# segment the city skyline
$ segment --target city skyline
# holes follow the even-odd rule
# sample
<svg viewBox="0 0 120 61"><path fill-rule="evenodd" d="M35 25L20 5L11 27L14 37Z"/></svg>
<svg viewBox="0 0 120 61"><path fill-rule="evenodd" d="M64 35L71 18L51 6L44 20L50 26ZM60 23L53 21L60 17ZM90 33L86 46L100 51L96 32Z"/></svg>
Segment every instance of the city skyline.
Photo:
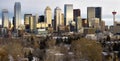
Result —
<svg viewBox="0 0 120 61"><path fill-rule="evenodd" d="M26 0L4 0L6 1L2 0L1 0L0 5L0 10L4 9L8 9L9 13L9 19L13 19L12 18L14 14L14 4L15 2L19 2L21 3L22 19L23 20L23 19L24 15L22 14L36 14L43 15L44 13L44 8L45 10L46 6L50 6L50 7L52 10L52 18L54 17L54 13L53 15L55 7L57 7L57 6L61 8L62 10L62 14L64 11L64 5L67 4L73 4L73 8L75 9L79 9L81 10L81 14L82 18L87 18L87 7L102 7L102 17L104 21L105 21L107 25L111 25L113 24L113 20L112 11L116 10L118 12L116 16L116 20L119 20L120 22L119 15L120 9L118 7L120 1L116 0L118 1L112 2L114 1L104 0L106 1L100 0L68 0L62 1L50 0L52 1L44 0L30 0L32 1ZM115 4L116 5L111 5L111 4ZM31 3L35 3L34 5ZM1 10L0 13L1 15ZM1 17L0 19L1 21ZM24 21L21 21L23 22L24 22Z"/></svg>

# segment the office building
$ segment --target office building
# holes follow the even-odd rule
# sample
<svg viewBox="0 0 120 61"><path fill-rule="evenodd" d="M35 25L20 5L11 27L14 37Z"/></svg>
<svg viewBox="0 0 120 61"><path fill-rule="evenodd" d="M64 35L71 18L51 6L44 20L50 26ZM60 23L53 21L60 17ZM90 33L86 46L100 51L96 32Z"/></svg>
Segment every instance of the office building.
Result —
<svg viewBox="0 0 120 61"><path fill-rule="evenodd" d="M76 30L74 31L79 32L82 28L82 20L80 16L78 16L75 23L76 25L75 29L76 27Z"/></svg>
<svg viewBox="0 0 120 61"><path fill-rule="evenodd" d="M101 22L102 19L101 16L102 16L102 10L101 10L101 7L87 7L87 19L89 23L89 27L91 27L93 25L91 24L92 23L92 18L99 18L99 22ZM99 23L99 24L101 24Z"/></svg>
<svg viewBox="0 0 120 61"><path fill-rule="evenodd" d="M39 18L38 23L45 22L44 17L44 15L43 15L39 16Z"/></svg>
<svg viewBox="0 0 120 61"><path fill-rule="evenodd" d="M2 27L10 28L9 27L9 17L8 10L7 9L3 9L2 12Z"/></svg>
<svg viewBox="0 0 120 61"><path fill-rule="evenodd" d="M14 14L15 20L14 24L15 22L14 26L15 30L18 29L18 26L21 25L21 6L20 2L15 2L14 9Z"/></svg>
<svg viewBox="0 0 120 61"><path fill-rule="evenodd" d="M102 20L101 23L101 30L102 32L105 31L105 21Z"/></svg>
<svg viewBox="0 0 120 61"><path fill-rule="evenodd" d="M49 25L47 26L52 26L52 12L50 7L48 5L45 9L45 13L44 11L45 15L45 22Z"/></svg>
<svg viewBox="0 0 120 61"><path fill-rule="evenodd" d="M81 21L82 21L80 17L80 9L74 9L73 12L73 17L76 25L75 28L76 30L74 31L78 32L79 24L81 25ZM79 22L79 23L78 24L78 22ZM79 30L80 30L80 29L79 28Z"/></svg>
<svg viewBox="0 0 120 61"><path fill-rule="evenodd" d="M56 30L56 32L61 24L62 26L62 16L61 9L58 7L55 8L54 18L54 22L55 26L54 30Z"/></svg>
<svg viewBox="0 0 120 61"><path fill-rule="evenodd" d="M92 18L91 20L92 24L91 22L91 27L96 29L99 30L100 30L100 23L99 25L100 21L99 18Z"/></svg>
<svg viewBox="0 0 120 61"><path fill-rule="evenodd" d="M40 29L38 28L44 29L48 28L48 24L46 22L42 22L37 24L37 28Z"/></svg>
<svg viewBox="0 0 120 61"><path fill-rule="evenodd" d="M37 29L37 25L39 16L37 14L33 16L33 30L35 31Z"/></svg>
<svg viewBox="0 0 120 61"><path fill-rule="evenodd" d="M34 20L32 15L31 17L30 15L29 20L30 32L33 32L34 26Z"/></svg>
<svg viewBox="0 0 120 61"><path fill-rule="evenodd" d="M73 21L73 5L71 4L65 4L64 7L64 12L65 22L64 22L66 26L70 24L71 21Z"/></svg>
<svg viewBox="0 0 120 61"><path fill-rule="evenodd" d="M62 24L60 25L64 26L64 14L62 12L61 16L62 18L61 22L62 20Z"/></svg>
<svg viewBox="0 0 120 61"><path fill-rule="evenodd" d="M95 7L87 7L87 19L89 23L89 27L92 27L92 18L95 18Z"/></svg>
<svg viewBox="0 0 120 61"><path fill-rule="evenodd" d="M75 22L75 19L79 16L81 16L80 9L74 9L73 12L73 16Z"/></svg>
<svg viewBox="0 0 120 61"><path fill-rule="evenodd" d="M33 16L31 15L33 14L24 14L24 25L29 25L29 17Z"/></svg>
<svg viewBox="0 0 120 61"><path fill-rule="evenodd" d="M29 31L30 27L30 16L31 18L32 14L24 14L24 23L26 31Z"/></svg>
<svg viewBox="0 0 120 61"><path fill-rule="evenodd" d="M102 8L100 7L95 7L95 17L100 19L99 20L101 23L102 19Z"/></svg>

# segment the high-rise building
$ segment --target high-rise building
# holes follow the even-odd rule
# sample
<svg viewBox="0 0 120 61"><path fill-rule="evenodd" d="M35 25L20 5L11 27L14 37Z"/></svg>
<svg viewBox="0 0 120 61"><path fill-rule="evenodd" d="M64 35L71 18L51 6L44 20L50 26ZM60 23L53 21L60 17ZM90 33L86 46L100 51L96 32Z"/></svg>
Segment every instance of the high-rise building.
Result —
<svg viewBox="0 0 120 61"><path fill-rule="evenodd" d="M44 17L44 15L43 15L39 16L39 18L38 23L43 22L45 22Z"/></svg>
<svg viewBox="0 0 120 61"><path fill-rule="evenodd" d="M55 8L55 13L54 18L55 16L54 20L55 28L56 32L61 24L62 26L62 13L60 8L58 7Z"/></svg>
<svg viewBox="0 0 120 61"><path fill-rule="evenodd" d="M24 25L29 25L29 17L33 16L31 15L33 14L24 14Z"/></svg>
<svg viewBox="0 0 120 61"><path fill-rule="evenodd" d="M73 21L73 5L71 4L65 4L64 7L64 12L65 22L64 22L66 26L70 24L71 21Z"/></svg>
<svg viewBox="0 0 120 61"><path fill-rule="evenodd" d="M89 23L89 27L93 26L92 25L92 18L95 18L95 7L87 7L87 19Z"/></svg>
<svg viewBox="0 0 120 61"><path fill-rule="evenodd" d="M30 32L33 32L34 27L34 23L33 16L30 16L29 19L30 28Z"/></svg>
<svg viewBox="0 0 120 61"><path fill-rule="evenodd" d="M75 29L76 32L79 30L81 29L77 29L80 27L77 25L79 25L82 20L81 21L80 13L80 9L74 9L73 12L73 17L76 25L75 26L76 31ZM78 23L78 22L79 22L80 23Z"/></svg>
<svg viewBox="0 0 120 61"><path fill-rule="evenodd" d="M75 31L79 32L80 29L82 29L82 20L80 16L78 16L76 20L76 30Z"/></svg>
<svg viewBox="0 0 120 61"><path fill-rule="evenodd" d="M63 27L64 25L64 15L63 12L61 18L62 16L62 21L61 19L62 22Z"/></svg>
<svg viewBox="0 0 120 61"><path fill-rule="evenodd" d="M97 19L98 17L101 23L102 17L102 8L100 7L95 7L95 16Z"/></svg>
<svg viewBox="0 0 120 61"><path fill-rule="evenodd" d="M92 17L91 22L92 20L91 27L97 29L95 30L100 30L100 23L99 25L100 21L99 18L93 18Z"/></svg>
<svg viewBox="0 0 120 61"><path fill-rule="evenodd" d="M102 19L101 17L102 13L101 7L87 7L87 19L89 23L89 27L91 27L92 23L91 25L92 21L92 18L99 18L100 23Z"/></svg>
<svg viewBox="0 0 120 61"><path fill-rule="evenodd" d="M2 12L2 27L4 27L8 28L9 26L9 17L8 10L7 9L3 9Z"/></svg>
<svg viewBox="0 0 120 61"><path fill-rule="evenodd" d="M37 15L33 16L33 30L35 31L37 29L37 25L39 16L36 14Z"/></svg>
<svg viewBox="0 0 120 61"><path fill-rule="evenodd" d="M14 8L14 12L15 22L14 26L15 30L18 29L18 26L21 25L21 6L20 2L15 2Z"/></svg>
<svg viewBox="0 0 120 61"><path fill-rule="evenodd" d="M52 26L52 12L50 7L48 5L45 9L45 13L44 11L45 15L45 22L49 25L47 26Z"/></svg>
<svg viewBox="0 0 120 61"><path fill-rule="evenodd" d="M28 30L30 29L30 16L31 18L32 14L24 14L24 21L25 29Z"/></svg>
<svg viewBox="0 0 120 61"><path fill-rule="evenodd" d="M80 9L74 9L73 12L73 16L75 22L75 19L79 16L81 16Z"/></svg>

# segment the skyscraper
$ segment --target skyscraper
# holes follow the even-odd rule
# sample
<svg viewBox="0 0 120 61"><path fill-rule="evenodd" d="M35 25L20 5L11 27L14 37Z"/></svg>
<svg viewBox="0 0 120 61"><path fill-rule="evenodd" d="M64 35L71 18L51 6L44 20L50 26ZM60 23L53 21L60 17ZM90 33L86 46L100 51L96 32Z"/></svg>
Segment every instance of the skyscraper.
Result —
<svg viewBox="0 0 120 61"><path fill-rule="evenodd" d="M54 14L55 19L54 17L55 30L57 31L59 29L57 29L61 24L62 26L62 13L60 8L58 7L55 8L55 14L54 12L55 16Z"/></svg>
<svg viewBox="0 0 120 61"><path fill-rule="evenodd" d="M75 22L76 22L75 31L78 32L82 29L82 20L80 16L78 16Z"/></svg>
<svg viewBox="0 0 120 61"><path fill-rule="evenodd" d="M9 25L9 17L8 10L7 9L3 9L2 12L2 27L7 27L8 29Z"/></svg>
<svg viewBox="0 0 120 61"><path fill-rule="evenodd" d="M25 29L28 30L30 29L30 16L31 18L32 14L24 14L24 21Z"/></svg>
<svg viewBox="0 0 120 61"><path fill-rule="evenodd" d="M64 14L65 19L65 23L64 21L65 25L69 25L72 20L73 22L73 5L71 4L65 4L64 7L64 12L65 16Z"/></svg>
<svg viewBox="0 0 120 61"><path fill-rule="evenodd" d="M14 8L14 12L15 22L14 26L15 30L18 29L18 26L21 25L21 6L20 2L15 2Z"/></svg>
<svg viewBox="0 0 120 61"><path fill-rule="evenodd" d="M78 16L82 16L81 15L80 9L74 9L73 12L74 22L75 20Z"/></svg>
<svg viewBox="0 0 120 61"><path fill-rule="evenodd" d="M45 13L44 11L45 15L45 22L49 25L47 26L52 26L52 12L50 7L48 5L45 9Z"/></svg>
<svg viewBox="0 0 120 61"><path fill-rule="evenodd" d="M37 14L34 16L33 17L33 30L35 31L37 29L37 25L39 17Z"/></svg>
<svg viewBox="0 0 120 61"><path fill-rule="evenodd" d="M87 7L87 18L89 25L90 28L92 25L92 18L95 18L95 7Z"/></svg>
<svg viewBox="0 0 120 61"><path fill-rule="evenodd" d="M34 23L33 16L30 16L29 19L30 28L30 32L33 32L34 27Z"/></svg>
<svg viewBox="0 0 120 61"><path fill-rule="evenodd" d="M39 18L38 23L45 22L44 19L44 15L43 15L39 16Z"/></svg>
<svg viewBox="0 0 120 61"><path fill-rule="evenodd" d="M100 23L102 19L101 17L102 13L101 7L87 7L87 19L89 23L89 27L91 27L91 24L92 20L91 22L92 18L99 18Z"/></svg>
<svg viewBox="0 0 120 61"><path fill-rule="evenodd" d="M31 14L24 14L24 25L29 25L29 17L33 15Z"/></svg>
<svg viewBox="0 0 120 61"><path fill-rule="evenodd" d="M100 7L95 7L95 16L97 19L98 17L101 23L102 19L102 17L101 19L102 15L102 8Z"/></svg>
<svg viewBox="0 0 120 61"><path fill-rule="evenodd" d="M73 16L75 23L75 31L78 32L76 31L80 30L80 26L78 25L81 25L81 21L82 22L80 15L81 17L80 10L81 9L74 9L73 12ZM78 22L79 22L79 23L78 24ZM79 28L79 29L78 30L78 28Z"/></svg>
<svg viewBox="0 0 120 61"><path fill-rule="evenodd" d="M61 19L62 22L63 27L64 25L64 14L62 12L62 21Z"/></svg>

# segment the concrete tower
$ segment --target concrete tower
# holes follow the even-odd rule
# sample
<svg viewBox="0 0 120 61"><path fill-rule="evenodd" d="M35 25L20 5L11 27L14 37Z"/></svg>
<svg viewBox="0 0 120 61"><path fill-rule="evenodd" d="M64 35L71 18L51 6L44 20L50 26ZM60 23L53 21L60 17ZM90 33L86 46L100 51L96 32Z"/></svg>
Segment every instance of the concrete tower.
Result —
<svg viewBox="0 0 120 61"><path fill-rule="evenodd" d="M115 27L115 16L117 12L115 11L112 12L113 16L113 24Z"/></svg>

